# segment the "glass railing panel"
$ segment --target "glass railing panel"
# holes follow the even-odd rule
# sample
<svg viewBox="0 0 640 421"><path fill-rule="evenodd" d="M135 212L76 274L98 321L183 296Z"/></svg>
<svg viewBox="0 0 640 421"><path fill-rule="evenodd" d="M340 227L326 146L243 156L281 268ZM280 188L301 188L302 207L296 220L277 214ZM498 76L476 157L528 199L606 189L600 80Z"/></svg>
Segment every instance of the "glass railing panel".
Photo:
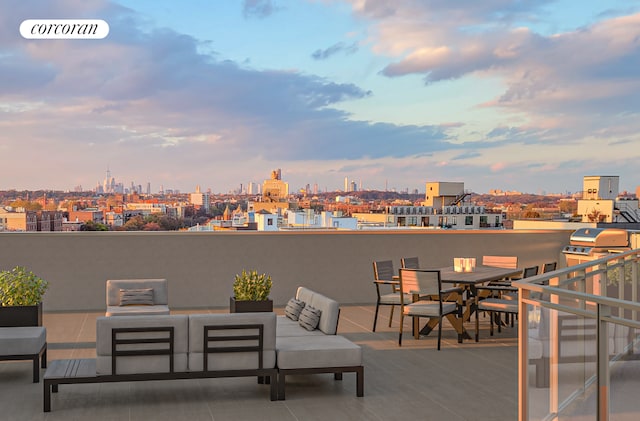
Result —
<svg viewBox="0 0 640 421"><path fill-rule="evenodd" d="M638 330L625 326L608 324L609 329L615 330L610 334L609 347L612 355L610 360L609 391L610 401L609 406L610 420L635 420L640 419L640 404L637 391L640 390L640 356L638 346Z"/></svg>
<svg viewBox="0 0 640 421"><path fill-rule="evenodd" d="M594 381L597 368L597 341L596 320L567 312L553 311L551 314L551 329L557 329L550 332L551 337L557 337L557 341L551 340L550 351L552 362L552 381L553 379L554 361L557 367L557 388L556 393L558 404L558 413L565 419L579 419L572 417L580 415L580 420L595 419L588 416L590 414L595 414L591 409L592 394L597 391Z"/></svg>
<svg viewBox="0 0 640 421"><path fill-rule="evenodd" d="M640 385L640 329L637 323L640 317L640 268L636 252L595 262L592 266L575 269L566 268L538 281L540 285L548 285L555 288L536 291L533 287L528 298L536 303L528 305L528 315L525 322L527 334L528 383L524 385L522 407L527 409L520 414L520 420L640 420L640 401L637 396ZM598 396L599 388L607 383L598 381L598 349L598 341L604 339L609 353L603 358L609 361L608 370L600 370L600 374L607 375L608 386L608 394ZM598 337L598 322L606 325L606 337ZM598 402L600 398L605 399L603 409L607 414L599 413ZM602 297L619 299L627 303L610 302ZM598 314L603 318L601 323L597 320Z"/></svg>
<svg viewBox="0 0 640 421"><path fill-rule="evenodd" d="M528 420L543 420L550 412L549 377L550 367L548 356L548 352L546 347L548 343L544 340L545 330L541 333L540 329L546 329L541 324L541 316L543 311L548 311L538 306L528 305L527 331L528 331L527 343L528 377L528 386L527 390L529 406L528 407Z"/></svg>

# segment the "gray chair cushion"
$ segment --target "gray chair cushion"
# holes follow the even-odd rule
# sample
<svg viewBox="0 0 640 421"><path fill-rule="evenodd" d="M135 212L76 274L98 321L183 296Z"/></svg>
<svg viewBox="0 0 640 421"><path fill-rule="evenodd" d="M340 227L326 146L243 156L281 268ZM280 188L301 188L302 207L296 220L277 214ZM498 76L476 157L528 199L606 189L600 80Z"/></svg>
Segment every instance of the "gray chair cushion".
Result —
<svg viewBox="0 0 640 421"><path fill-rule="evenodd" d="M499 312L518 313L518 302L513 300L508 300L493 298L486 298L478 302L478 309L482 311L494 311Z"/></svg>
<svg viewBox="0 0 640 421"><path fill-rule="evenodd" d="M439 302L424 302L418 301L418 302L407 305L404 307L404 311L405 315L413 316L438 317L440 313ZM452 313L456 311L457 307L456 303L442 302L442 308L443 314L447 314Z"/></svg>

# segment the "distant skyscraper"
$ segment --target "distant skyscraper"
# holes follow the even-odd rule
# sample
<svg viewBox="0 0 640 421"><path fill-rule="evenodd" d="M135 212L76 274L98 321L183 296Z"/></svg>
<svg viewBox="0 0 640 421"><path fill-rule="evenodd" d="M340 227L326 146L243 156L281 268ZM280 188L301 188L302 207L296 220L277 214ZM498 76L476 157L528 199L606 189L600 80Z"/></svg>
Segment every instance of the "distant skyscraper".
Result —
<svg viewBox="0 0 640 421"><path fill-rule="evenodd" d="M349 191L349 184L348 177L345 177L344 182L344 191L347 192Z"/></svg>
<svg viewBox="0 0 640 421"><path fill-rule="evenodd" d="M204 208L205 211L208 212L210 208L209 194L201 192L199 184L196 188L196 192L190 194L190 202L197 208Z"/></svg>
<svg viewBox="0 0 640 421"><path fill-rule="evenodd" d="M152 194L151 193L151 183L149 182L147 182L146 193L148 195Z"/></svg>
<svg viewBox="0 0 640 421"><path fill-rule="evenodd" d="M281 181L281 170L277 169L271 173L271 179L264 181L263 186L263 199L267 202L277 202L286 199L289 193L289 188L288 183Z"/></svg>
<svg viewBox="0 0 640 421"><path fill-rule="evenodd" d="M113 193L115 190L116 185L115 178L111 176L111 173L109 168L107 168L106 175L106 176L103 182L103 192L106 193Z"/></svg>

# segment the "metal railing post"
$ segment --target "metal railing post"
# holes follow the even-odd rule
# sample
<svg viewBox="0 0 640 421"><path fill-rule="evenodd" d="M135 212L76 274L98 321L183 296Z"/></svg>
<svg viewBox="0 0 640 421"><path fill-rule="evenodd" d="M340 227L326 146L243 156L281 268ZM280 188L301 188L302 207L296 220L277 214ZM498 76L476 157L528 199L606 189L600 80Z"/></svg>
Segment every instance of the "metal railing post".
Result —
<svg viewBox="0 0 640 421"><path fill-rule="evenodd" d="M518 371L519 375L518 390L518 397L519 403L518 407L519 413L518 417L519 421L528 421L529 417L528 400L528 367L529 363L528 358L528 306L522 299L528 299L530 295L530 291L525 289L519 289L518 297L519 295L518 340Z"/></svg>
<svg viewBox="0 0 640 421"><path fill-rule="evenodd" d="M608 338L608 323L603 318L611 315L611 310L609 306L597 304L597 342L598 346L597 351L597 382L598 386L597 393L597 415L599 421L609 421L609 394L610 384Z"/></svg>

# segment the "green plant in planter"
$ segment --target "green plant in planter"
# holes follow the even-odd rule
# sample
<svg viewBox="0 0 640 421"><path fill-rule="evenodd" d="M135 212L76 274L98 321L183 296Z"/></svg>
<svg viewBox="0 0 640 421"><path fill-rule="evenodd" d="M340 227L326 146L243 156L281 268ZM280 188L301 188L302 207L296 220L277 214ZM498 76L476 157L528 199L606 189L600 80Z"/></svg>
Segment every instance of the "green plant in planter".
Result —
<svg viewBox="0 0 640 421"><path fill-rule="evenodd" d="M272 282L271 277L265 274L260 274L255 270L247 271L243 270L241 274L235 275L235 280L233 285L233 289L235 300L240 301L263 301L267 300L272 286Z"/></svg>
<svg viewBox="0 0 640 421"><path fill-rule="evenodd" d="M42 298L48 287L48 281L44 280L22 266L17 266L11 270L7 270L0 272L0 306L29 306L36 305L42 301Z"/></svg>

